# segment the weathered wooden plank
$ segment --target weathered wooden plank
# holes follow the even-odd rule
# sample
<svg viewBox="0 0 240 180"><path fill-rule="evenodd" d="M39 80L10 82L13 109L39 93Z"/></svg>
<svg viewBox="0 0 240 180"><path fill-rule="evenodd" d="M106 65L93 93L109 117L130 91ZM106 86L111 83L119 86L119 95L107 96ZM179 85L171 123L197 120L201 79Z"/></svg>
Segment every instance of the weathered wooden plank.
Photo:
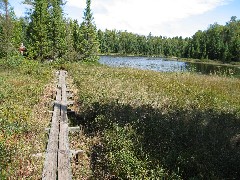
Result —
<svg viewBox="0 0 240 180"><path fill-rule="evenodd" d="M79 126L77 127L68 127L69 132L80 132L80 127Z"/></svg>
<svg viewBox="0 0 240 180"><path fill-rule="evenodd" d="M60 128L59 143L58 160L58 179L61 180L68 180L72 178L71 176L70 161L70 152L68 142L68 126L66 122L60 122Z"/></svg>
<svg viewBox="0 0 240 180"><path fill-rule="evenodd" d="M67 94L68 99L73 99L74 98L72 94Z"/></svg>
<svg viewBox="0 0 240 180"><path fill-rule="evenodd" d="M66 81L65 79L67 75L67 71L60 71L56 73L58 75L57 90L56 100L54 102L54 109L52 117L51 127L49 130L49 138L48 142L46 155L43 172L42 179L47 180L57 179L62 180L68 180L72 178L70 162L70 157L71 153L69 148L68 137L69 129L68 127L67 108L68 103L67 98L67 92Z"/></svg>
<svg viewBox="0 0 240 180"><path fill-rule="evenodd" d="M60 71L61 82L62 86L62 93L61 110L60 129L59 138L59 142L58 161L58 179L61 180L67 180L72 179L71 171L70 167L70 153L68 141L68 127L67 108L67 98L66 85L65 78L66 74L64 71Z"/></svg>
<svg viewBox="0 0 240 180"><path fill-rule="evenodd" d="M73 158L74 156L78 156L86 151L82 150L70 150L70 154L71 152L70 157Z"/></svg>
<svg viewBox="0 0 240 180"><path fill-rule="evenodd" d="M61 96L61 89L58 88L57 91L56 100L54 104L54 109L52 117L52 121L50 130L49 134L49 138L47 146L46 154L45 159L43 172L42 177L43 180L49 180L56 179L57 177L57 170L58 144L59 126L59 121Z"/></svg>
<svg viewBox="0 0 240 180"><path fill-rule="evenodd" d="M74 101L67 101L67 105L73 105L74 103Z"/></svg>

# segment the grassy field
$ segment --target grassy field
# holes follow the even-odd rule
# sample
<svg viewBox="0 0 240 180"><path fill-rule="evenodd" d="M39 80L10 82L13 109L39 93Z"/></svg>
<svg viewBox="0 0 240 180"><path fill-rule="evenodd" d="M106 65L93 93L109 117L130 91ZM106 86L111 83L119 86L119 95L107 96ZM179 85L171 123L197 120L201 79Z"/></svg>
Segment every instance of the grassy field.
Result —
<svg viewBox="0 0 240 180"><path fill-rule="evenodd" d="M70 138L76 148L86 151L83 158L85 162L80 162L81 173L76 165L73 169L75 178L106 179L114 178L123 179L234 179L240 179L240 91L240 80L236 78L199 75L188 73L163 73L124 68L112 68L96 64L79 63L59 64L42 64L32 61L18 59L6 61L0 61L0 174L1 179L40 179L43 162L43 157L33 156L44 151L46 143L46 136L43 129L48 126L50 115L47 111L49 110L53 88L50 82L54 79L52 73L54 69L66 69L73 80L78 94L77 114L72 119L71 125L82 125L81 134Z"/></svg>
<svg viewBox="0 0 240 180"><path fill-rule="evenodd" d="M42 158L32 156L35 154L44 152L45 146L45 138L46 140L44 129L49 122L49 115L47 105L50 101L51 87L47 84L51 81L53 77L51 69L34 61L27 61L17 57L9 60L0 60L0 160L0 179L37 179L41 177ZM45 90L45 96L42 95Z"/></svg>
<svg viewBox="0 0 240 180"><path fill-rule="evenodd" d="M199 179L232 179L240 177L240 153L239 149L240 137L240 83L239 79L214 76L207 76L188 73L163 73L123 68L112 68L99 65L83 64L69 64L64 66L73 78L79 92L79 111L77 117L84 130L87 137L98 136L99 140L89 148L89 156L91 156L91 166L93 173L93 177L102 179L116 177L124 179L154 179L159 178L188 179L192 178Z"/></svg>

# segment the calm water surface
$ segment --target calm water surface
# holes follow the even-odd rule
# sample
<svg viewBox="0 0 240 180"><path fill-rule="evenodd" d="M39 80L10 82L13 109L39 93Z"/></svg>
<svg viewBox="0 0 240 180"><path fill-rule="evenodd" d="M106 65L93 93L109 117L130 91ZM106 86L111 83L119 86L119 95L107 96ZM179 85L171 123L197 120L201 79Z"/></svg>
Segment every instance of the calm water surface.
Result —
<svg viewBox="0 0 240 180"><path fill-rule="evenodd" d="M194 72L204 74L208 74L213 73L231 75L238 77L240 77L240 68L238 67L223 66L199 63L194 63L177 61L161 58L136 57L127 57L105 56L101 56L99 62L106 65L114 67L128 67L141 69L146 70L150 70L162 72Z"/></svg>

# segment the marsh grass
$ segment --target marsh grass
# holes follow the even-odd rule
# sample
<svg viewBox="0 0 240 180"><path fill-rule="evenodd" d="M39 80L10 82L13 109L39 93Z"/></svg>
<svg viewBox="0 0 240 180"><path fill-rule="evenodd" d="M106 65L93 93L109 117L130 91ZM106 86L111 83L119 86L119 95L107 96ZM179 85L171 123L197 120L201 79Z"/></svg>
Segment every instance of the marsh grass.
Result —
<svg viewBox="0 0 240 180"><path fill-rule="evenodd" d="M46 86L52 78L52 70L46 66L34 61L27 61L21 58L16 58L16 57L7 61L0 60L0 155L1 159L0 164L0 179L36 179L40 177L41 170L39 170L39 166L42 166L42 161L34 159L31 155L38 153L43 152L45 144L45 135L43 129L49 121L45 119L49 113L47 112L48 108L47 104L49 100L50 96L49 94L43 97L43 91L51 88ZM49 89L49 93L51 93Z"/></svg>
<svg viewBox="0 0 240 180"><path fill-rule="evenodd" d="M51 67L59 69L66 69L72 77L77 88L78 97L77 112L72 119L71 125L81 125L83 131L78 135L73 134L69 138L74 148L83 148L86 152L83 157L86 167L80 164L75 165L73 171L77 178L104 179L239 179L240 159L240 82L238 78L199 75L191 73L162 73L125 68L113 68L91 63L72 63L66 64L60 61L52 64L41 64L37 62L14 58L5 62L0 60L0 159L1 179L37 179L41 177L43 158L33 158L32 155L44 151L46 139L43 130L49 122L47 112L53 88L45 85L53 78ZM43 91L49 92L43 96ZM79 166L84 173L79 172Z"/></svg>
<svg viewBox="0 0 240 180"><path fill-rule="evenodd" d="M239 171L240 167L239 159L240 155L239 147L240 141L239 137L240 131L240 79L226 77L198 75L191 73L163 73L123 68L112 68L99 65L81 64L69 64L64 66L74 79L79 92L79 112L77 116L79 122L84 128L86 135L90 137L99 134L101 141L92 147L92 156L91 160L92 168L95 178L150 179L165 178L182 179L207 179L236 179L240 177Z"/></svg>

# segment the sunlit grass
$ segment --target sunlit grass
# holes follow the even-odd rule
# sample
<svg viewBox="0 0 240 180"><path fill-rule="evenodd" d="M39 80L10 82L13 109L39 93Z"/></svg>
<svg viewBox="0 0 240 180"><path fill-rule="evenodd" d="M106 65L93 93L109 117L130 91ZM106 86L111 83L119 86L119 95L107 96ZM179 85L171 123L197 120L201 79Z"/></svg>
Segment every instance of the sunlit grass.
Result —
<svg viewBox="0 0 240 180"><path fill-rule="evenodd" d="M47 83L49 83L52 78L52 70L48 67L32 61L27 61L20 59L16 59L11 64L10 60L8 63L1 61L0 74L0 153L1 160L0 163L0 179L11 178L11 179L24 178L38 178L36 174L41 173L32 160L32 155L38 152L45 144L44 139L46 138L42 134L44 126L48 120L42 121L44 120L41 114L37 114L36 106L41 101L41 97ZM44 109L44 107L37 107L37 109Z"/></svg>
<svg viewBox="0 0 240 180"><path fill-rule="evenodd" d="M160 73L156 72L131 69L124 69L110 68L102 66L92 66L82 65L80 66L71 66L70 71L74 72L73 76L76 76L75 81L79 87L81 87L79 95L84 99L84 103L88 102L92 103L97 102L117 101L122 104L129 104L133 106L148 105L158 108L164 108L169 106L174 107L181 107L185 109L194 108L198 108L202 110L212 108L223 111L234 111L239 110L240 94L237 89L240 89L240 83L239 79L200 75L189 73Z"/></svg>

